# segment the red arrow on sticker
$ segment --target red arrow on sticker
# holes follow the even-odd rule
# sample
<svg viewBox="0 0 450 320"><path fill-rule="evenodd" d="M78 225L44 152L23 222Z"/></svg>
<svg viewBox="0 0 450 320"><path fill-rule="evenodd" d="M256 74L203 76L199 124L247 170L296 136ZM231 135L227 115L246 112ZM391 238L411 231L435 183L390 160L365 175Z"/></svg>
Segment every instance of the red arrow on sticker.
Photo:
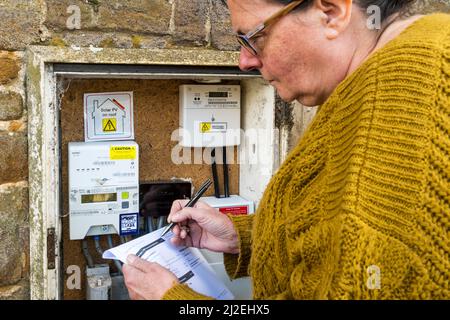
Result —
<svg viewBox="0 0 450 320"><path fill-rule="evenodd" d="M125 107L119 103L116 99L113 98L112 101L120 108L124 111L125 111Z"/></svg>

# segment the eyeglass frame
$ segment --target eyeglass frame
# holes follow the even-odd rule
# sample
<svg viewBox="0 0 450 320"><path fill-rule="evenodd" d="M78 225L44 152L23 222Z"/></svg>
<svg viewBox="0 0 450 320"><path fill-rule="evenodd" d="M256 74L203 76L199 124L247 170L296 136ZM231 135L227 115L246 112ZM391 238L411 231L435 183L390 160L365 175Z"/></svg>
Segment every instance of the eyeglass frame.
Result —
<svg viewBox="0 0 450 320"><path fill-rule="evenodd" d="M246 34L237 34L235 35L239 44L253 55L258 56L259 54L255 47L251 44L250 40L259 34L265 29L271 25L277 20L281 18L286 15L297 7L305 1L303 0L298 0L290 3L277 12L275 13L265 20L254 29Z"/></svg>

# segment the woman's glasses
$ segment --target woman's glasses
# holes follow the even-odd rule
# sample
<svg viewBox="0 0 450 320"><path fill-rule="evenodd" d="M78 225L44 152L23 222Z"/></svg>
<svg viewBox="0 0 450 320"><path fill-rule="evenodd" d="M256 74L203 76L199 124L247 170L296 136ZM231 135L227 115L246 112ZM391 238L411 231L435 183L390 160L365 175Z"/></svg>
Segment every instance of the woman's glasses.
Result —
<svg viewBox="0 0 450 320"><path fill-rule="evenodd" d="M287 5L279 11L274 14L260 24L253 30L244 35L242 34L236 34L237 39L241 46L250 52L253 56L258 56L260 50L257 47L252 41L265 29L271 25L276 21L282 17L286 15L302 3L305 0L294 1Z"/></svg>

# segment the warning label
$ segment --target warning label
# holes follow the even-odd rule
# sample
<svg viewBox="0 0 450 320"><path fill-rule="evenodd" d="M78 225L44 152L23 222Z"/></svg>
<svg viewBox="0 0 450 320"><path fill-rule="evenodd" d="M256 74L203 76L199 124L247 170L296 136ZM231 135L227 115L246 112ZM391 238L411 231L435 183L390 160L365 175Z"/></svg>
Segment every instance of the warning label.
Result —
<svg viewBox="0 0 450 320"><path fill-rule="evenodd" d="M134 146L111 146L110 149L110 159L113 160L132 160L136 158L136 147Z"/></svg>
<svg viewBox="0 0 450 320"><path fill-rule="evenodd" d="M227 123L221 122L222 123L216 122L201 122L200 125L200 132L203 133L223 132L226 132L227 128Z"/></svg>
<svg viewBox="0 0 450 320"><path fill-rule="evenodd" d="M202 133L206 133L210 131L212 126L211 127L211 123L207 122L202 122L204 123L200 123L200 132Z"/></svg>
<svg viewBox="0 0 450 320"><path fill-rule="evenodd" d="M239 215L247 215L248 213L248 206L235 206L233 207L225 207L219 208L219 211L224 214Z"/></svg>
<svg viewBox="0 0 450 320"><path fill-rule="evenodd" d="M133 92L105 92L101 93L88 93L84 95L85 142L108 140L130 140L134 139L133 108Z"/></svg>
<svg viewBox="0 0 450 320"><path fill-rule="evenodd" d="M117 130L117 119L115 118L103 118L102 121L103 132L116 132Z"/></svg>

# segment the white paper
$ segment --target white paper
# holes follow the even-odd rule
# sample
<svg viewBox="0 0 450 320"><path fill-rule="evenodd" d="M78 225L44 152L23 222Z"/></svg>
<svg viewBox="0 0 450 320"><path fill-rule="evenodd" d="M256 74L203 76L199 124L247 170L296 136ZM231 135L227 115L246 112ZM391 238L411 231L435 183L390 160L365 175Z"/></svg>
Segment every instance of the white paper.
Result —
<svg viewBox="0 0 450 320"><path fill-rule="evenodd" d="M103 255L103 259L115 259L126 263L127 255L134 254L148 261L157 263L173 272L181 283L185 283L196 292L212 297L216 299L229 300L234 299L233 295L229 290L219 279L199 250L182 246L178 247L174 246L170 241L173 233L169 232L161 238L163 228L106 251Z"/></svg>

